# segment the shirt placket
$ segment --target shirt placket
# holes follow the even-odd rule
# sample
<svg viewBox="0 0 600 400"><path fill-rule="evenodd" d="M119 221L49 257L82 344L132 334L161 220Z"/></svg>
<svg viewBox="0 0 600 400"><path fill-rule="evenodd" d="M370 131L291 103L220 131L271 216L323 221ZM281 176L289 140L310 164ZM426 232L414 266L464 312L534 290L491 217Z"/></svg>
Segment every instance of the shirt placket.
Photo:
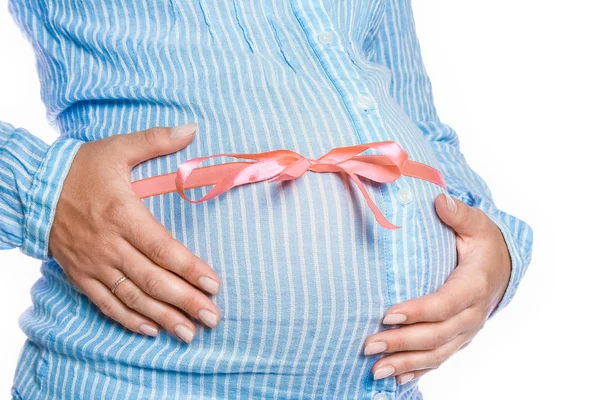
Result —
<svg viewBox="0 0 600 400"><path fill-rule="evenodd" d="M337 90L351 118L361 142L365 143L371 140L366 131L367 126L371 129L385 129L378 119L380 117L373 94L362 78L359 69L355 67L344 46L340 36L321 2L305 0L292 1L295 16L301 25L307 40L314 52L321 66Z"/></svg>
<svg viewBox="0 0 600 400"><path fill-rule="evenodd" d="M385 134L385 126L382 121L374 96L362 77L361 72L354 64L347 52L332 20L320 1L308 0L295 0L291 2L294 13L304 32L306 39L323 69L337 90L348 112L361 144L373 141L368 132L379 132ZM363 381L365 392L372 395L366 399L381 400L389 400L395 398L397 385L394 378L386 378L376 381L371 378L370 367L378 360L372 356L369 364L369 374ZM389 196L395 196L399 185L384 185L381 201L390 201ZM389 211L389 207L384 207L383 212ZM389 215L385 217L393 222Z"/></svg>

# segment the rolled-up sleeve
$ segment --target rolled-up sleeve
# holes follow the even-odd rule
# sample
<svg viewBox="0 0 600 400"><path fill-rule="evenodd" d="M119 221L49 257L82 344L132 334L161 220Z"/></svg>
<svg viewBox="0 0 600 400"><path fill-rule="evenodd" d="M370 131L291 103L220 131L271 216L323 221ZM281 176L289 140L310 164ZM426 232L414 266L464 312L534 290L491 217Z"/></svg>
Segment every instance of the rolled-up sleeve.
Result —
<svg viewBox="0 0 600 400"><path fill-rule="evenodd" d="M490 318L506 306L512 300L523 277L530 263L532 254L533 234L532 228L525 222L497 208L494 203L490 189L482 177L469 166L460 148L459 138L453 129L440 121L434 104L430 80L423 64L419 42L416 33L414 20L410 0L391 0L387 5L383 19L369 51L370 60L387 67L391 73L391 94L401 106L404 111L422 131L439 161L450 194L469 205L480 209L486 213L502 232L510 254L512 270L508 286L501 301L491 314Z"/></svg>
<svg viewBox="0 0 600 400"><path fill-rule="evenodd" d="M25 130L0 121L0 249L19 248L25 254L38 259L49 259L48 240L56 205L62 189L62 185L82 141L69 138L60 138L50 145Z"/></svg>

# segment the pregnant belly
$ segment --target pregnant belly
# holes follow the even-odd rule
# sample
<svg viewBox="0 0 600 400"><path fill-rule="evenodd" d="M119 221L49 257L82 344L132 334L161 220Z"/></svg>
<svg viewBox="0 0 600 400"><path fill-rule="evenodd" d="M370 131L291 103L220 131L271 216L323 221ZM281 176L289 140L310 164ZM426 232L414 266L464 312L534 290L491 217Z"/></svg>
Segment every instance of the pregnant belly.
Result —
<svg viewBox="0 0 600 400"><path fill-rule="evenodd" d="M357 398L362 389L394 390L397 384L392 378L374 382L370 370L377 357L362 356L364 341L370 335L385 328L381 323L384 313L391 305L432 292L443 283L456 264L455 234L440 221L434 210L433 200L444 189L430 182L405 176L389 184L379 184L364 180L368 192L388 221L403 228L391 231L380 226L354 183L342 174L308 172L294 181L269 183L259 182L236 187L213 199L197 204L186 202L176 192L143 199L145 205L173 236L212 267L221 279L222 289L213 299L221 311L222 318L217 328L209 329L198 323L195 339L189 346L162 331L157 338L148 338L130 332L103 316L83 295L70 291L50 337L52 346L65 354L78 354L87 364L75 367L73 374L97 372L117 381L142 382L143 399L147 388L163 381L162 386L192 393L199 398L231 398L232 394L246 393L245 398L289 398L300 393L309 398L326 394L333 398ZM180 154L152 160L136 168L134 180L177 170L177 164L188 158L217 153L204 149L186 155ZM55 289L67 291L69 286L57 267L42 270L49 280L58 278L64 281ZM186 191L195 200L207 193L210 187ZM33 329L26 328L30 338L36 334ZM296 149L304 155L312 154L304 149ZM313 156L320 156L324 151L312 151ZM213 159L215 163L235 160ZM44 299L39 297L40 308L44 307ZM408 154L418 154L414 147ZM401 137L390 138L402 143Z"/></svg>
<svg viewBox="0 0 600 400"><path fill-rule="evenodd" d="M187 203L175 193L143 199L144 203L175 237L215 269L222 281L222 289L213 299L222 312L221 324L211 330L198 325L197 336L192 344L183 349L176 340L158 340L153 346L162 356L156 368L201 374L205 387L225 391L252 388L262 391L253 395L280 397L280 390L340 395L348 388L344 382L355 382L354 387L362 387L365 382L372 384L370 369L376 358L362 356L363 341L370 335L384 328L380 323L385 310L395 303L431 292L443 282L455 265L454 235L435 215L433 200L442 189L434 184L406 176L386 186L365 181L368 192L390 222L403 227L393 232L378 225L360 192L349 179L339 174L308 172L294 181L272 183L260 182L237 187L209 201L198 204ZM188 190L187 194L196 199L207 193L210 188ZM377 383L384 388L396 385L392 380Z"/></svg>
<svg viewBox="0 0 600 400"><path fill-rule="evenodd" d="M364 342L369 335L386 328L381 323L384 312L393 304L431 292L444 282L456 263L454 233L437 218L432 201L443 189L432 183L407 176L383 185L365 182L369 194L390 222L403 228L391 231L380 226L358 190L350 180L337 173L307 173L294 181L273 183L260 182L237 187L209 201L198 204L187 203L175 193L143 199L144 203L158 220L180 241L215 269L222 281L222 290L213 298L223 317L217 328L209 329L198 323L195 339L188 345L161 331L158 337L150 338L130 332L105 316L83 295L71 289L59 267L52 263L44 263L42 270L44 277L32 290L35 312L24 314L21 325L27 335L44 348L48 377L59 377L64 369L75 379L93 383L91 391L114 387L140 394L138 398L147 398L163 389L167 399L173 392L200 398L232 398L244 393L244 398L312 398L324 395L331 398L358 398L363 390L397 390L397 383L394 379L372 380L371 368L378 356L365 357L362 353ZM209 188L188 190L193 199L203 195Z"/></svg>

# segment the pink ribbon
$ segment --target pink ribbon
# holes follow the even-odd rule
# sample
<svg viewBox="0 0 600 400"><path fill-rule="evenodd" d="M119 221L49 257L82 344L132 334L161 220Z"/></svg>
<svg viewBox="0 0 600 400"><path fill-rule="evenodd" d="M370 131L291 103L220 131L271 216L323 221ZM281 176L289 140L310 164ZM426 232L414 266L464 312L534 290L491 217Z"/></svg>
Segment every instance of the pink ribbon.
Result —
<svg viewBox="0 0 600 400"><path fill-rule="evenodd" d="M285 149L256 153L224 153L190 159L179 166L177 172L143 179L132 182L133 189L140 198L176 191L185 200L192 203L198 203L209 200L236 186L268 180L269 183L296 179L307 171L318 172L333 172L346 173L355 182L365 198L378 223L387 229L397 229L402 227L391 224L384 216L369 196L359 176L381 183L389 183L404 175L427 180L446 188L442 174L428 165L408 160L408 154L395 142L389 140L335 148L316 160L305 157L298 153ZM255 162L233 162L197 168L204 160L221 156L227 156L255 160ZM197 200L191 200L185 195L184 190L210 185L215 185L205 196ZM379 150L384 155L357 155L370 148Z"/></svg>

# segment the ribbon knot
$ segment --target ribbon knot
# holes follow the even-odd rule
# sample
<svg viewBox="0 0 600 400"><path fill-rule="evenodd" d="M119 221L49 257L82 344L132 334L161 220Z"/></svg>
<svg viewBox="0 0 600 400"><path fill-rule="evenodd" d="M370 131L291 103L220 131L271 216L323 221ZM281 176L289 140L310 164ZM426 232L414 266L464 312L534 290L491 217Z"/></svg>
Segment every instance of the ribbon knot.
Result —
<svg viewBox="0 0 600 400"><path fill-rule="evenodd" d="M177 191L182 198L191 203L198 203L209 200L236 186L263 181L271 183L296 179L308 171L320 173L325 172L345 173L354 181L365 198L378 223L387 229L397 229L401 227L394 225L387 220L370 197L359 176L381 183L389 183L403 175L421 178L446 187L441 173L428 165L408 160L408 154L395 142L389 140L335 148L317 159L312 159L290 150L285 149L256 153L224 153L191 159L181 164L176 172L143 179L132 182L133 189L140 198ZM198 168L201 163L207 159L221 156L227 156L255 160L254 162L231 162ZM185 189L215 185L206 195L197 200L191 200L184 194ZM383 155L358 155L370 148L378 149Z"/></svg>

